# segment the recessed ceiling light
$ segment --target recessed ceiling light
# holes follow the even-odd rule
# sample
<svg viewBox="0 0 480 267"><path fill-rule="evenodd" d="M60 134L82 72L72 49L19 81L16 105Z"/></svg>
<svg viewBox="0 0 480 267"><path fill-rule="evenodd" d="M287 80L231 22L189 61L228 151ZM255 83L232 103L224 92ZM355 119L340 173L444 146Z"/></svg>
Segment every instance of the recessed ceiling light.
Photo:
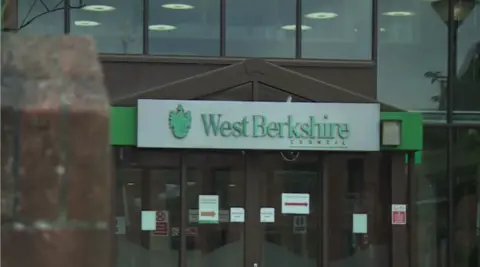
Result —
<svg viewBox="0 0 480 267"><path fill-rule="evenodd" d="M414 15L414 13L409 11L390 11L392 12L387 12L383 13L383 15L388 16L395 16L399 17L412 16Z"/></svg>
<svg viewBox="0 0 480 267"><path fill-rule="evenodd" d="M186 10L193 9L194 7L194 6L186 4L178 4L172 3L170 4L166 4L162 5L163 8L179 10Z"/></svg>
<svg viewBox="0 0 480 267"><path fill-rule="evenodd" d="M112 11L116 9L115 7L106 5L87 5L82 8L82 9L86 11L103 12L108 11Z"/></svg>
<svg viewBox="0 0 480 267"><path fill-rule="evenodd" d="M334 18L338 16L338 14L333 12L317 12L313 13L310 13L305 15L306 18L313 19L329 19Z"/></svg>
<svg viewBox="0 0 480 267"><path fill-rule="evenodd" d="M149 25L149 30L156 31L170 31L176 29L176 26L163 24L159 24L155 25Z"/></svg>
<svg viewBox="0 0 480 267"><path fill-rule="evenodd" d="M78 21L74 21L74 25L78 26L89 27L99 26L101 23L95 21L79 20Z"/></svg>
<svg viewBox="0 0 480 267"><path fill-rule="evenodd" d="M284 26L280 27L285 30L296 30L296 25L286 25ZM301 25L301 30L307 30L311 29L311 27L306 25Z"/></svg>

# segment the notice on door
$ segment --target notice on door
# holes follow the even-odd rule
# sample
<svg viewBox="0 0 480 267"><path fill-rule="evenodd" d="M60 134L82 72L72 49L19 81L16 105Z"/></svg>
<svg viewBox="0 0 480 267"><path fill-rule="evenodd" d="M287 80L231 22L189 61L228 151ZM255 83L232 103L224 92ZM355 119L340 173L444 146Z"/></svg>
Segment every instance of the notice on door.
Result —
<svg viewBox="0 0 480 267"><path fill-rule="evenodd" d="M391 213L392 221L392 225L403 225L407 224L407 206L403 204L392 204L392 215Z"/></svg>
<svg viewBox="0 0 480 267"><path fill-rule="evenodd" d="M219 199L218 195L199 195L199 220L198 220L200 224L215 224L219 223Z"/></svg>
<svg viewBox="0 0 480 267"><path fill-rule="evenodd" d="M262 207L260 210L260 222L265 223L274 223L275 221L275 208Z"/></svg>
<svg viewBox="0 0 480 267"><path fill-rule="evenodd" d="M289 193L283 193L282 196L282 214L309 214L310 209L309 204L309 200L310 196L309 194Z"/></svg>
<svg viewBox="0 0 480 267"><path fill-rule="evenodd" d="M245 211L243 207L231 207L230 210L230 222L244 222L245 218Z"/></svg>

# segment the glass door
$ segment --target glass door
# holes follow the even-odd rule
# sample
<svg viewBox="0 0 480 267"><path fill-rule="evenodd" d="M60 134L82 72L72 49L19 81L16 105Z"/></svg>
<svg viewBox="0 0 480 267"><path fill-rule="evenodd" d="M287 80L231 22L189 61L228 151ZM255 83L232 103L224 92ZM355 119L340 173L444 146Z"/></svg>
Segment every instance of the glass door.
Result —
<svg viewBox="0 0 480 267"><path fill-rule="evenodd" d="M247 208L255 221L250 222L253 231L252 236L256 242L246 249L253 249L248 267L312 267L321 266L322 245L322 174L321 163L319 153L302 152L298 154L283 154L279 152L251 152L252 169L254 179L250 180L252 192L247 195L256 197Z"/></svg>

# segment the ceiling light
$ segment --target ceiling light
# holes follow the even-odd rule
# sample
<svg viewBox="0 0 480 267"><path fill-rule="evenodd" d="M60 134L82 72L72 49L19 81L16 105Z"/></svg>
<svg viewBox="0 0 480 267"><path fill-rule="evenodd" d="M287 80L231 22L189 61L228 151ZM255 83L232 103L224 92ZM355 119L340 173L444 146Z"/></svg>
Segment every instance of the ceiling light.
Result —
<svg viewBox="0 0 480 267"><path fill-rule="evenodd" d="M173 3L169 4L165 4L161 6L164 8L169 9L182 10L186 10L193 9L194 7L194 6L186 4L178 4Z"/></svg>
<svg viewBox="0 0 480 267"><path fill-rule="evenodd" d="M87 5L82 8L82 9L86 11L100 12L111 11L115 10L116 8L112 6L104 5Z"/></svg>
<svg viewBox="0 0 480 267"><path fill-rule="evenodd" d="M99 26L100 24L101 23L94 21L80 20L78 21L74 21L74 25L79 26L86 27L90 27Z"/></svg>
<svg viewBox="0 0 480 267"><path fill-rule="evenodd" d="M284 26L280 27L285 30L296 30L296 25L286 25ZM306 25L301 25L301 30L307 30L311 29L311 27Z"/></svg>
<svg viewBox="0 0 480 267"><path fill-rule="evenodd" d="M237 185L233 184L229 184L229 187L235 187Z"/></svg>
<svg viewBox="0 0 480 267"><path fill-rule="evenodd" d="M313 13L310 13L305 15L306 18L313 19L329 19L334 18L338 16L338 14L333 12L317 12Z"/></svg>
<svg viewBox="0 0 480 267"><path fill-rule="evenodd" d="M404 17L409 16L413 16L414 14L413 12L407 11L391 11L389 12L382 13L384 14L382 15L389 16Z"/></svg>
<svg viewBox="0 0 480 267"><path fill-rule="evenodd" d="M172 25L160 24L156 24L158 25L149 25L149 30L156 31L170 31L176 29L176 27Z"/></svg>
<svg viewBox="0 0 480 267"><path fill-rule="evenodd" d="M380 28L380 32L385 32L387 30L384 28Z"/></svg>

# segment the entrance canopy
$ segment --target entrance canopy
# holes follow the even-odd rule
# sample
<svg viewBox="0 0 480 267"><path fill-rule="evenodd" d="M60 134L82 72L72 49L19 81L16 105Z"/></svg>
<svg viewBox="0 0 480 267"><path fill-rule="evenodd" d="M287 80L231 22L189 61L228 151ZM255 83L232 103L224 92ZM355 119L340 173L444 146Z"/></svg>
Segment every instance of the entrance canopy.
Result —
<svg viewBox="0 0 480 267"><path fill-rule="evenodd" d="M140 122L143 128L150 128L150 120L152 125L168 119L158 109L166 103L158 100L176 100L172 105L186 104L185 101L197 100L195 105L201 105L198 100L214 101L209 104L205 102L207 106L219 108L222 104L216 101L231 101L262 102L241 112L246 114L254 108L265 111L263 107L263 102L277 102L276 107L279 113L286 112L281 103L290 100L294 103L300 102L323 103L322 109L326 103L331 103L333 109L339 108L343 111L334 114L343 114L347 121L354 119L348 115L348 111L334 104L343 103L377 104L377 118L375 124L373 117L366 117L359 121L359 128L363 128L361 122L373 121L369 128L378 130L378 104L380 108L380 121L396 121L401 127L401 141L399 145L381 147L382 150L392 150L415 151L422 149L422 134L423 126L420 114L407 112L392 106L384 104L372 99L338 86L324 82L302 74L289 70L259 59L249 59L239 63L206 73L156 87L124 97L115 101L112 111L112 145L135 146L143 147L139 143L141 139L138 135ZM138 110L138 100L156 100L149 115ZM296 110L282 115L301 115L308 118L307 114L301 114ZM300 105L303 112L312 107ZM201 113L209 108L199 109L196 113ZM229 109L225 107L224 114L230 114ZM161 123L157 126L161 128L169 123ZM225 102L226 107L234 105ZM274 108L270 106L269 115ZM358 118L359 112L353 112ZM145 122L145 116L151 118ZM143 120L139 120L139 116L143 116ZM312 110L311 115L317 112ZM362 144L361 139L357 143Z"/></svg>
<svg viewBox="0 0 480 267"><path fill-rule="evenodd" d="M272 89L270 93L275 94L289 96L300 101L346 103L380 103L382 111L406 111L383 103L346 89L276 65L260 59L248 59L239 63L163 85L129 95L116 100L113 104L117 106L135 106L138 99L179 99L183 100L206 99L217 99L217 95L230 93L231 98L221 100L240 101L263 101L259 97L263 88L267 87ZM279 101L286 101L280 97ZM232 91L237 91L233 96Z"/></svg>

